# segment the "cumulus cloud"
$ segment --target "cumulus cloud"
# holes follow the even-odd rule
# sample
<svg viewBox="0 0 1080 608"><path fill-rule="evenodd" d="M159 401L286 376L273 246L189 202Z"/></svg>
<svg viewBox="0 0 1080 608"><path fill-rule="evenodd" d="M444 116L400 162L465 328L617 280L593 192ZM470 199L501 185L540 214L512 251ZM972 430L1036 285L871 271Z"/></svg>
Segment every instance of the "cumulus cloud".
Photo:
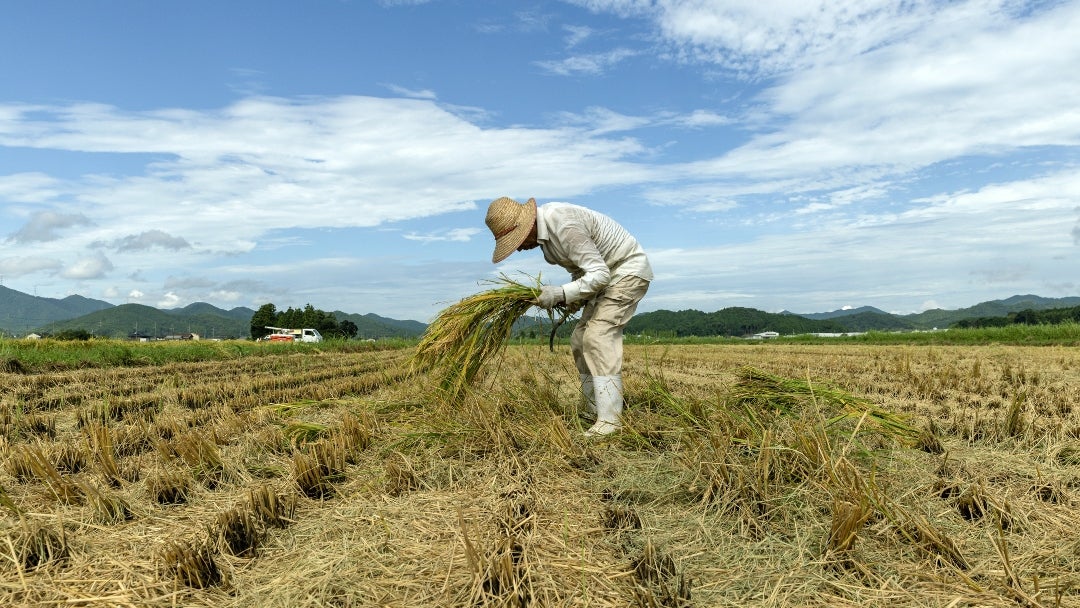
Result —
<svg viewBox="0 0 1080 608"><path fill-rule="evenodd" d="M642 149L635 140L586 137L577 129L482 128L429 100L342 97L299 100L252 97L218 111L165 110L129 113L109 106L83 104L45 108L16 116L0 135L0 145L96 152L157 154L165 158L147 166L145 175L91 177L77 186L80 200L93 207L97 241L108 242L125 237L121 227L142 221L171 226L170 232L204 235L221 250L250 250L252 241L274 228L365 227L475 208L473 201L490 197L490 192L514 190L580 192L607 185L649 179L651 170L627 159ZM86 217L44 217L21 232L20 238L38 238L56 235L48 230ZM439 188L416 187L428 183L439 183ZM150 212L147 199L159 202Z"/></svg>
<svg viewBox="0 0 1080 608"><path fill-rule="evenodd" d="M60 274L65 278L78 280L93 279L100 278L113 269L113 265L109 259L99 252L80 259L66 267Z"/></svg>
<svg viewBox="0 0 1080 608"><path fill-rule="evenodd" d="M28 222L19 230L8 238L15 243L24 244L28 243L53 241L61 238L60 231L72 227L93 225L93 223L88 217L80 213L75 214L63 213L52 211L40 211L33 214Z"/></svg>
<svg viewBox="0 0 1080 608"><path fill-rule="evenodd" d="M166 309L174 308L178 306L182 299L177 293L169 291L156 303L156 307Z"/></svg>

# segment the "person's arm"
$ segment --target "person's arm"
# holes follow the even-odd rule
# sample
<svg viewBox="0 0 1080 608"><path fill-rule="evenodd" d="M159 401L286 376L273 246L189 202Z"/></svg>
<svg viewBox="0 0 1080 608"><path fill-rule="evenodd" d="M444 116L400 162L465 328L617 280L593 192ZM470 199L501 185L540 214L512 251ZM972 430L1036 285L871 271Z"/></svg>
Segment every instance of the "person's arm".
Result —
<svg viewBox="0 0 1080 608"><path fill-rule="evenodd" d="M560 239L568 257L581 271L580 276L562 286L565 302L569 304L590 299L606 287L611 279L611 272L589 234L579 225L571 224L560 230Z"/></svg>

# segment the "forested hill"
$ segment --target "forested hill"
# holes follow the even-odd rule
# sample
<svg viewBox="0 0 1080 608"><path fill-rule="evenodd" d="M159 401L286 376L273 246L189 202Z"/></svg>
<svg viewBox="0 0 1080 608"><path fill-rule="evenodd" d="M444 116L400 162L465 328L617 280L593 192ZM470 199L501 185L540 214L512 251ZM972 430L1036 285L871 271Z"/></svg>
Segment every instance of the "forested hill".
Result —
<svg viewBox="0 0 1080 608"><path fill-rule="evenodd" d="M731 307L708 313L696 310L671 311L661 310L639 314L633 317L624 331L628 334L642 334L662 337L701 336L747 336L766 331L774 331L784 335L810 333L844 332L849 330L841 323L833 319L815 320L792 314L782 314L770 313L751 308Z"/></svg>

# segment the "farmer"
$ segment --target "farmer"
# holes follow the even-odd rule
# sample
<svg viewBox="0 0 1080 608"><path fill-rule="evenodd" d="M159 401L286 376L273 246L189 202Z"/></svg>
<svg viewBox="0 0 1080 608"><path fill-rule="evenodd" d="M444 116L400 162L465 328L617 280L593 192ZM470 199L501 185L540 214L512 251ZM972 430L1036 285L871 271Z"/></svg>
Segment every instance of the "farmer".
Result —
<svg viewBox="0 0 1080 608"><path fill-rule="evenodd" d="M587 436L605 435L620 429L623 404L623 388L621 374L623 354L622 332L646 293L653 275L647 256L635 238L611 218L595 211L573 204L554 202L537 207L534 198L523 204L503 196L489 204L485 222L495 237L494 263L501 262L516 250L521 251L540 247L547 262L561 266L571 273L571 281L562 285L544 285L535 303L548 311L560 302L570 306L584 304L579 321L572 334L570 344L588 409L596 414L595 424L585 432Z"/></svg>

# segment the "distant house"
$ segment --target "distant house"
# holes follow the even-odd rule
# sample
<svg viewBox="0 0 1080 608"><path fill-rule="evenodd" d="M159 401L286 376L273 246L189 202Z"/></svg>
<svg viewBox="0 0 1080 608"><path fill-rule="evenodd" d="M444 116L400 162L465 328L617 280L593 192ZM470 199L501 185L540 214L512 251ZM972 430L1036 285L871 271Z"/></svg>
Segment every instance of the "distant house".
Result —
<svg viewBox="0 0 1080 608"><path fill-rule="evenodd" d="M753 335L751 339L766 339L775 338L779 337L779 333L774 331L765 331Z"/></svg>
<svg viewBox="0 0 1080 608"><path fill-rule="evenodd" d="M41 339L40 335L36 333L31 333L24 336L24 339L32 340L36 340Z"/></svg>
<svg viewBox="0 0 1080 608"><path fill-rule="evenodd" d="M136 331L128 335L128 339L136 341L145 342L149 341L152 337L146 334Z"/></svg>
<svg viewBox="0 0 1080 608"><path fill-rule="evenodd" d="M178 334L166 335L163 340L173 340L177 341L188 340L199 340L200 336L195 333L186 333L182 334Z"/></svg>

